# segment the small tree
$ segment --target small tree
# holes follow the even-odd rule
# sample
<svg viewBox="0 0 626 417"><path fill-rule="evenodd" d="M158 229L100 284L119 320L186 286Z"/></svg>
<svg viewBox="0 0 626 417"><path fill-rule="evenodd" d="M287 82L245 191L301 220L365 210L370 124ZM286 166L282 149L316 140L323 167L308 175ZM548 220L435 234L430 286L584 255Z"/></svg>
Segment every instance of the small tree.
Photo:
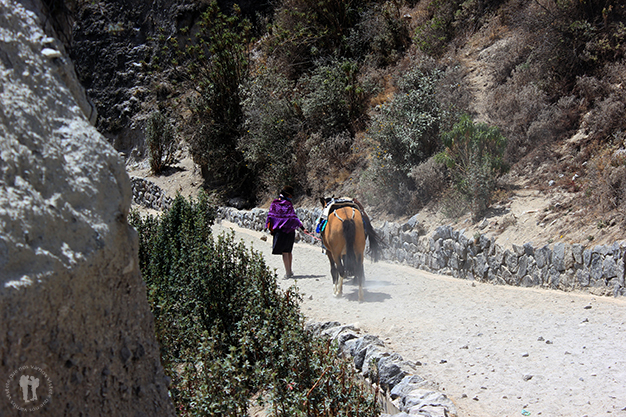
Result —
<svg viewBox="0 0 626 417"><path fill-rule="evenodd" d="M446 164L451 171L456 187L470 202L473 218L476 222L486 210L495 187L498 175L507 171L507 167L503 159L503 154L506 148L507 140L500 132L497 127L491 127L484 123L475 124L468 115L463 115L458 123L454 125L451 131L444 134L442 138L445 149L436 156L437 161Z"/></svg>
<svg viewBox="0 0 626 417"><path fill-rule="evenodd" d="M294 166L297 160L294 156L295 144L298 131L302 129L302 119L298 111L298 104L294 96L294 84L273 68L262 67L255 76L250 78L240 86L242 101L242 106L245 118L244 124L245 132L239 139L238 145L244 156L249 169L253 172L259 186L265 190L277 190L286 183L295 183L294 172Z"/></svg>
<svg viewBox="0 0 626 417"><path fill-rule="evenodd" d="M150 114L146 122L145 132L146 142L148 148L150 164L152 170L155 174L159 174L167 166L175 162L175 153L177 149L177 142L175 136L173 127L157 109Z"/></svg>
<svg viewBox="0 0 626 417"><path fill-rule="evenodd" d="M397 82L397 92L392 101L382 106L380 112L373 120L368 131L370 136L380 145L380 149L388 158L389 164L407 176L412 168L423 162L436 152L439 133L439 129L445 115L442 111L436 97L436 90L437 82L441 74L437 70L427 74L419 69L413 69L402 76Z"/></svg>
<svg viewBox="0 0 626 417"><path fill-rule="evenodd" d="M238 5L233 6L233 13L229 16L221 11L217 1L212 0L202 15L194 41L188 40L191 44L182 52L189 64L187 68L189 78L197 83L196 88L198 95L192 105L192 122L195 131L188 140L190 151L195 163L199 165L203 176L207 180L229 184L240 190L249 188L250 184L249 172L246 168L244 159L237 147L237 139L240 135L243 116L239 86L246 78L249 70L248 43L251 39L251 23L243 17Z"/></svg>
<svg viewBox="0 0 626 417"><path fill-rule="evenodd" d="M359 67L358 62L347 60L335 60L326 65L320 65L308 76L304 77L304 86L307 91L302 104L302 110L310 129L323 135L330 136L346 131L354 133L356 124L363 115L366 106L367 94L358 79Z"/></svg>

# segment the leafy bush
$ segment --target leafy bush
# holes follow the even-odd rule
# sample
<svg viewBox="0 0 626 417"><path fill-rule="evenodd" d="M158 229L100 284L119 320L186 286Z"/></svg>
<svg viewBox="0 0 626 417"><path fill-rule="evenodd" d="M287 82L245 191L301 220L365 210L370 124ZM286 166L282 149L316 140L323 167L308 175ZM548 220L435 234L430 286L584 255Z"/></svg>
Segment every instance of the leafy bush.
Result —
<svg viewBox="0 0 626 417"><path fill-rule="evenodd" d="M345 35L358 21L360 12L367 2L366 0L357 0L348 2L336 0L282 0L276 10L270 30L270 36L267 40L268 53L289 76L294 79L312 69L319 58L333 56L342 56L345 49Z"/></svg>
<svg viewBox="0 0 626 417"><path fill-rule="evenodd" d="M302 78L302 86L306 92L302 102L302 110L309 130L328 136L346 131L355 132L355 125L363 115L366 105L367 94L358 79L359 67L357 62L349 60L335 60L327 64L316 67L311 74Z"/></svg>
<svg viewBox="0 0 626 417"><path fill-rule="evenodd" d="M298 83L291 81L279 70L272 66L260 66L241 87L245 120L245 132L239 140L239 149L244 156L247 164L257 179L257 192L261 194L278 189L285 183L295 184L309 192L324 192L323 184L327 179L353 167L354 158L351 149L353 135L364 118L367 98L366 90L375 90L362 85L358 75L359 67L355 61L345 60L318 66L310 75L303 76Z"/></svg>
<svg viewBox="0 0 626 417"><path fill-rule="evenodd" d="M412 168L409 177L413 179L415 189L411 193L412 199L410 205L414 210L418 210L424 207L432 200L443 193L448 187L448 174L447 169L440 164L436 162L434 157L432 157L419 165Z"/></svg>
<svg viewBox="0 0 626 417"><path fill-rule="evenodd" d="M394 1L387 1L381 4L373 4L363 12L359 21L351 31L346 41L349 54L355 58L362 59L376 67L384 67L395 64L403 55L411 43L410 35L407 20L402 17L399 3Z"/></svg>
<svg viewBox="0 0 626 417"><path fill-rule="evenodd" d="M429 4L428 10L430 15L429 19L417 27L415 33L413 40L416 45L424 52L435 56L442 54L446 46L454 33L454 28L452 24L460 0L450 1L433 0Z"/></svg>
<svg viewBox="0 0 626 417"><path fill-rule="evenodd" d="M506 171L507 167L502 158L506 146L507 140L496 127L491 127L484 123L475 124L468 115L464 115L451 131L447 132L443 135L443 143L446 149L437 155L437 160L446 164L451 171L453 179L457 188L470 202L473 218L477 220L483 215L489 205L489 201L495 187L498 175Z"/></svg>
<svg viewBox="0 0 626 417"><path fill-rule="evenodd" d="M298 110L298 101L293 92L294 88L293 83L283 75L272 68L262 67L255 76L247 80L242 86L242 105L245 117L244 134L239 141L239 147L242 151L249 168L254 172L261 190L269 190L273 192L288 183L293 184L297 183L294 173L294 166L296 162L294 156L298 134L303 129L303 119L301 114Z"/></svg>
<svg viewBox="0 0 626 417"><path fill-rule="evenodd" d="M145 135L148 149L150 166L152 170L155 174L159 174L165 167L175 162L175 155L178 145L174 133L173 127L162 114L158 110L152 112L146 120Z"/></svg>
<svg viewBox="0 0 626 417"><path fill-rule="evenodd" d="M544 89L553 97L568 92L577 77L595 73L608 62L619 62L625 55L626 27L623 23L626 16L626 7L601 0L551 0L549 1L531 3L515 13L516 17L506 25L516 26L524 32L524 39L520 39L525 57L524 61L536 74L534 81L545 84Z"/></svg>
<svg viewBox="0 0 626 417"><path fill-rule="evenodd" d="M354 372L349 362L339 358L336 349L327 341L315 339L304 330L304 319L299 310L299 296L294 288L280 291L275 276L266 265L262 255L234 241L234 234L213 237L211 229L216 213L202 193L197 202L177 196L170 210L158 219L150 216L143 218L134 211L129 219L139 232L139 260L155 322L156 337L160 345L162 362L167 374L172 378L170 393L179 414L183 416L230 415L246 415L251 396L256 393L262 393L261 401L277 416L307 415L312 416L377 415L379 411L375 399L361 390L354 380Z"/></svg>
<svg viewBox="0 0 626 417"><path fill-rule="evenodd" d="M556 37L559 43L555 43L556 59L555 72L566 79L570 79L584 72L596 69L599 62L618 61L624 57L625 51L623 45L626 40L626 27L623 22L626 15L626 7L611 4L603 0L588 0L584 2L570 0L566 1L556 1L548 7L548 13L552 26L559 36Z"/></svg>
<svg viewBox="0 0 626 417"><path fill-rule="evenodd" d="M496 9L505 0L493 0L489 1L479 0L431 0L428 4L428 19L417 27L413 39L414 43L424 52L434 56L441 56L456 36L461 35L470 36L482 26L490 15L489 11Z"/></svg>
<svg viewBox="0 0 626 417"><path fill-rule="evenodd" d="M237 6L234 15L227 16L221 12L215 0L213 0L202 15L195 41L180 48L188 65L188 75L197 85L196 89L198 93L192 106L193 114L193 122L197 127L194 133L189 139L190 151L195 163L199 165L205 179L229 184L240 190L249 189L248 175L242 155L237 150L237 141L243 120L243 112L241 107L239 86L247 76L249 63L248 54L248 43L250 39L251 26L248 20L240 18Z"/></svg>
<svg viewBox="0 0 626 417"><path fill-rule="evenodd" d="M421 164L434 154L439 145L439 135L440 127L445 124L448 118L447 112L441 109L437 96L438 83L441 75L440 70L427 68L411 61L407 69L396 82L396 91L392 99L378 108L378 113L374 115L367 131L371 146L372 157L367 171L362 176L364 192L370 202L393 213L406 214L411 210L423 206L418 195L425 190L417 191L414 179L410 174L413 169Z"/></svg>
<svg viewBox="0 0 626 417"><path fill-rule="evenodd" d="M421 163L434 153L438 144L439 127L443 116L436 98L436 84L440 74L437 70L427 74L418 69L412 69L397 81L397 91L392 101L382 106L379 114L374 117L368 132L372 139L380 145L380 152L377 156L407 176L411 168Z"/></svg>

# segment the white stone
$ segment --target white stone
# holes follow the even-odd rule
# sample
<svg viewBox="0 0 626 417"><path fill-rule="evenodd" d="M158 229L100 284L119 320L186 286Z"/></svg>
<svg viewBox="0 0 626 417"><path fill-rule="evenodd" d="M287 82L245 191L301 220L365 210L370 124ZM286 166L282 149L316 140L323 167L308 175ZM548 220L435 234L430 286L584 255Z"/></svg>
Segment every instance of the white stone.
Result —
<svg viewBox="0 0 626 417"><path fill-rule="evenodd" d="M52 59L53 58L58 58L62 55L60 51L54 49L48 48L44 48L41 53L44 57Z"/></svg>

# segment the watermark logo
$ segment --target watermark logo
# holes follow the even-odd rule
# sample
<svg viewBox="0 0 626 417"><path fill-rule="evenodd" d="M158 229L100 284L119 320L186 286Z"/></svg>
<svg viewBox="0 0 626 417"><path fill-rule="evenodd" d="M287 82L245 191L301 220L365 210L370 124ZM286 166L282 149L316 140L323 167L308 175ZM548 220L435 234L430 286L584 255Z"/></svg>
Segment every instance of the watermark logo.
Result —
<svg viewBox="0 0 626 417"><path fill-rule="evenodd" d="M34 366L22 366L17 370L10 374L5 386L5 392L7 397L14 408L21 411L37 411L49 403L52 396L53 388L51 380L48 376L40 367Z"/></svg>

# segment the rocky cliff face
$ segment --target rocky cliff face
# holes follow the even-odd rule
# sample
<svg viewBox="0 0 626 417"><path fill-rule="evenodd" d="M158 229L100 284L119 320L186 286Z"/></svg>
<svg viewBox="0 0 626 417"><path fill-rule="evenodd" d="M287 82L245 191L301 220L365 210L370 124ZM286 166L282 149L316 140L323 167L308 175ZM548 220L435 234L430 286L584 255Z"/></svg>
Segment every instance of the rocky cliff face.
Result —
<svg viewBox="0 0 626 417"><path fill-rule="evenodd" d="M35 1L0 0L0 369L0 416L18 415L19 411L40 410L41 416L84 415L166 416L175 414L168 395L144 285L137 264L137 238L126 220L131 200L131 185L119 155L88 121L93 112L77 80L62 44L43 29L46 19L39 15L40 5Z"/></svg>
<svg viewBox="0 0 626 417"><path fill-rule="evenodd" d="M74 22L69 44L71 57L76 66L80 81L98 110L97 127L119 151L139 157L145 156L144 120L149 113L157 107L157 101L166 107L176 105L168 100L182 93L172 82L182 81L172 62L175 48L171 41L190 37L183 35L182 28L192 28L198 21L209 2L192 0L157 0L150 2L139 0L105 0L96 2L80 2L70 14ZM242 13L252 19L259 13L272 7L269 3L248 1L238 2L220 0L218 4L222 10L230 11L235 3L241 6Z"/></svg>

